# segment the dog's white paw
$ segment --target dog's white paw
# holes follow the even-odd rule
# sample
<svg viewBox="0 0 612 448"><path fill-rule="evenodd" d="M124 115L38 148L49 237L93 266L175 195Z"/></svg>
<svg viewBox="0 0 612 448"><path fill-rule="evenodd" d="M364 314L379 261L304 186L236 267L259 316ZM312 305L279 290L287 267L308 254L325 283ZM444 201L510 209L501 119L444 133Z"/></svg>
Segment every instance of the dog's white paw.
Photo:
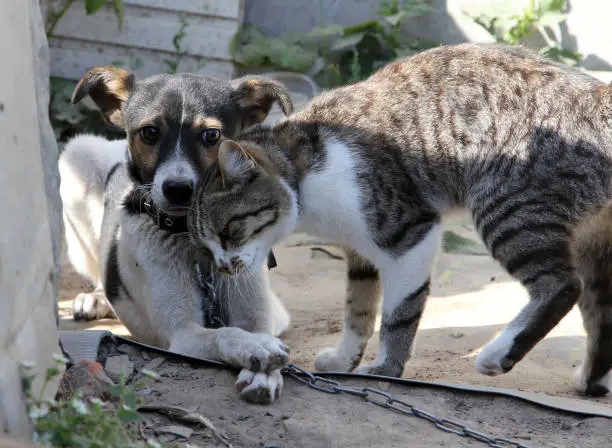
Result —
<svg viewBox="0 0 612 448"><path fill-rule="evenodd" d="M220 358L229 364L241 367L256 372L264 372L268 373L276 369L283 367L289 361L289 348L279 339L266 333L251 333L236 327L226 327L217 330L217 342Z"/></svg>
<svg viewBox="0 0 612 448"><path fill-rule="evenodd" d="M353 367L353 360L350 358L342 355L337 349L332 347L333 348L326 348L318 353L315 358L315 366L316 370L324 372L349 372Z"/></svg>
<svg viewBox="0 0 612 448"><path fill-rule="evenodd" d="M598 380L590 383L588 382L589 370L585 368L585 363L576 369L573 379L574 386L578 392L585 395L598 397L607 395L612 389L612 371L608 371L608 373Z"/></svg>
<svg viewBox="0 0 612 448"><path fill-rule="evenodd" d="M515 362L508 357L509 352L513 346L515 337L520 331L516 330L505 329L500 336L485 346L477 358L476 363L476 367L479 373L490 376L494 376L508 372L514 366Z"/></svg>
<svg viewBox="0 0 612 448"><path fill-rule="evenodd" d="M261 372L254 372L243 368L239 375L236 383L236 387L242 398L249 402L257 404L270 404L281 396L283 385L283 378L280 370L273 370L268 374Z"/></svg>
<svg viewBox="0 0 612 448"><path fill-rule="evenodd" d="M90 293L81 293L76 296L72 304L73 317L75 321L86 320L95 320L114 316L112 309L103 291L97 290Z"/></svg>

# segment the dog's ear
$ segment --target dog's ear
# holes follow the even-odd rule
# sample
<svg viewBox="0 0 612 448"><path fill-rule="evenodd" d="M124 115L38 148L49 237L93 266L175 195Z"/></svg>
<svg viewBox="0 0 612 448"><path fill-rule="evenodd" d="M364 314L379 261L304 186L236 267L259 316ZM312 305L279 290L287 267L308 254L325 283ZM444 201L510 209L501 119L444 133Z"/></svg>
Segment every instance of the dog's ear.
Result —
<svg viewBox="0 0 612 448"><path fill-rule="evenodd" d="M247 152L244 148L234 141L230 140L224 140L220 145L218 151L218 161L222 174L230 178L234 178L242 176L245 173L255 167L256 164L254 160Z"/></svg>
<svg viewBox="0 0 612 448"><path fill-rule="evenodd" d="M234 93L235 97L245 116L246 126L263 122L266 118L273 104L277 101L284 115L290 115L293 111L293 104L288 90L282 83L269 79L248 77L250 78L241 78L234 81L235 88Z"/></svg>
<svg viewBox="0 0 612 448"><path fill-rule="evenodd" d="M133 74L126 70L111 66L98 66L89 70L78 83L73 93L71 100L72 104L76 104L88 94L96 104L102 113L106 121L123 128L123 108L133 90L135 83L135 79Z"/></svg>

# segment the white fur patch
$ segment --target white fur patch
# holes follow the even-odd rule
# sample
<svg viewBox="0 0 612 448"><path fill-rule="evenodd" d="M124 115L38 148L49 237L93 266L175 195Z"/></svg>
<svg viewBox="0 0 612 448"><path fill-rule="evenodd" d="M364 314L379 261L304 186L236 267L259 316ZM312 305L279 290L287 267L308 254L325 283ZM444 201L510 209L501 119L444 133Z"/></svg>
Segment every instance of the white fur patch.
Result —
<svg viewBox="0 0 612 448"><path fill-rule="evenodd" d="M260 372L253 372L244 368L240 373L236 382L236 387L240 393L241 397L247 401L259 404L270 404L280 397L284 383L282 375L279 370L274 370L268 374Z"/></svg>
<svg viewBox="0 0 612 448"><path fill-rule="evenodd" d="M587 388L587 376L588 372L584 364L579 367L576 370L573 377L573 384L577 391L584 394ZM610 371L600 379L596 384L602 386L606 387L610 391L612 391L612 371Z"/></svg>
<svg viewBox="0 0 612 448"><path fill-rule="evenodd" d="M510 328L506 327L498 337L484 347L484 348L478 356L476 362L476 367L478 372L486 375L493 376L505 373L502 363L503 359L507 356L514 343L515 337L521 332L522 328Z"/></svg>
<svg viewBox="0 0 612 448"><path fill-rule="evenodd" d="M251 333L235 327L225 327L217 330L218 334L217 338L219 358L232 365L241 366L245 368L258 368L253 366L254 361L259 364L259 371L267 371L281 367L288 361L288 348L283 342L270 334L260 333Z"/></svg>
<svg viewBox="0 0 612 448"><path fill-rule="evenodd" d="M316 355L315 362L315 368L320 371L348 372L352 366L353 360L359 353L360 348L363 342L364 342L360 336L349 328L343 331L340 343L336 348L330 347L321 351Z"/></svg>
<svg viewBox="0 0 612 448"><path fill-rule="evenodd" d="M356 172L356 167L359 163L358 156L346 143L330 138L325 144L326 148L326 159L323 167L319 170L312 171L305 176L300 185L301 203L303 207L298 224L299 230L349 246L368 259L375 260L380 253L380 249L374 244L363 213L361 193Z"/></svg>
<svg viewBox="0 0 612 448"><path fill-rule="evenodd" d="M438 249L442 230L442 226L438 224L433 226L424 238L415 246L399 258L388 257L380 267L384 293L383 310L384 314L392 313L395 308L400 305L405 298L419 289L427 280L430 276Z"/></svg>
<svg viewBox="0 0 612 448"><path fill-rule="evenodd" d="M355 370L355 373L364 374L370 374L372 369L382 366L385 362L387 358L387 352L388 354L386 343L383 341L381 341L377 354L376 358L369 364L362 365Z"/></svg>

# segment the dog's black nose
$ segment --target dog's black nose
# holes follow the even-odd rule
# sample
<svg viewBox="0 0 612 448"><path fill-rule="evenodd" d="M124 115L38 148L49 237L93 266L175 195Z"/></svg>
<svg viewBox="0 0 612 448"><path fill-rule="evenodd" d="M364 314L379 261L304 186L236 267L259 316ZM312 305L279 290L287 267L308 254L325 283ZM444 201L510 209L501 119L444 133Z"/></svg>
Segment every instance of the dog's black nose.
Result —
<svg viewBox="0 0 612 448"><path fill-rule="evenodd" d="M189 181L166 180L162 185L162 190L165 197L172 205L188 205L191 199L193 192L193 184Z"/></svg>

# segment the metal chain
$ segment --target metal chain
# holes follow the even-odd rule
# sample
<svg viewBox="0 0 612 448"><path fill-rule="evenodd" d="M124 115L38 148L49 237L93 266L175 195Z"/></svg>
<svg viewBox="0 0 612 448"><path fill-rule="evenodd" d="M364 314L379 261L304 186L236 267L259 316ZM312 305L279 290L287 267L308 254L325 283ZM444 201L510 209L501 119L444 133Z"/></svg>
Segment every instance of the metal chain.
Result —
<svg viewBox="0 0 612 448"><path fill-rule="evenodd" d="M345 393L363 398L365 401L384 408L393 410L404 415L415 416L428 421L441 430L484 443L494 448L530 448L518 442L499 437L494 437L475 431L460 423L446 418L439 418L432 414L414 406L401 399L395 398L388 393L379 389L371 387L355 388L341 385L338 381L322 377L294 364L290 363L283 369L283 373L303 384L313 389L330 394Z"/></svg>

